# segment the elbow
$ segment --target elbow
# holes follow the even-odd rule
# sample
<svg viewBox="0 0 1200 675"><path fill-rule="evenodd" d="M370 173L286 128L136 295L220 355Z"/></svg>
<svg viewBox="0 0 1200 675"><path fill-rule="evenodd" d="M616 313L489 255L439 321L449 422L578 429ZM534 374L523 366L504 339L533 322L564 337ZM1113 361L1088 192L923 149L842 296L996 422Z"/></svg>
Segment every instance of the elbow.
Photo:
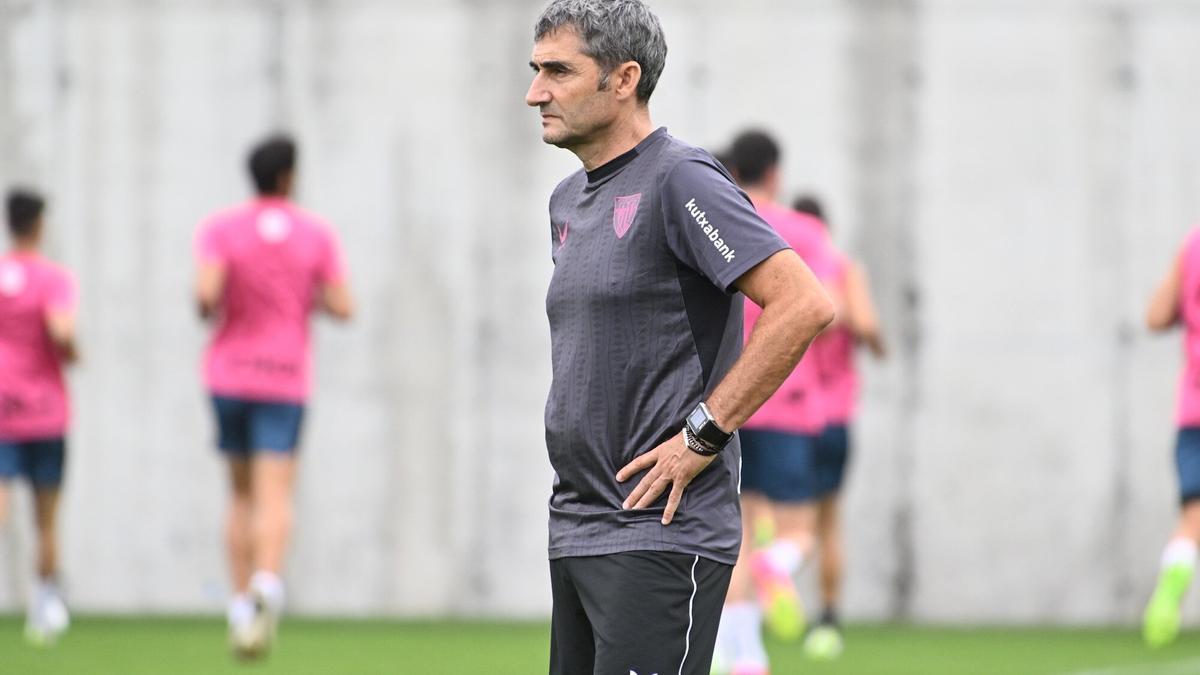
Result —
<svg viewBox="0 0 1200 675"><path fill-rule="evenodd" d="M827 327L836 319L836 313L834 303L827 293L823 289L819 289L811 294L812 298L808 304L810 308L808 312L813 329L814 336Z"/></svg>
<svg viewBox="0 0 1200 675"><path fill-rule="evenodd" d="M340 322L348 322L355 316L355 309L351 301L330 303L327 307L327 313L334 319Z"/></svg>
<svg viewBox="0 0 1200 675"><path fill-rule="evenodd" d="M1145 322L1148 329L1156 332L1168 330L1174 325L1176 318L1173 312L1169 312L1163 311L1158 308L1153 307L1146 313Z"/></svg>
<svg viewBox="0 0 1200 675"><path fill-rule="evenodd" d="M1161 316L1155 314L1151 314L1146 317L1146 325L1149 330L1155 332L1159 332L1167 330L1172 326L1172 322Z"/></svg>

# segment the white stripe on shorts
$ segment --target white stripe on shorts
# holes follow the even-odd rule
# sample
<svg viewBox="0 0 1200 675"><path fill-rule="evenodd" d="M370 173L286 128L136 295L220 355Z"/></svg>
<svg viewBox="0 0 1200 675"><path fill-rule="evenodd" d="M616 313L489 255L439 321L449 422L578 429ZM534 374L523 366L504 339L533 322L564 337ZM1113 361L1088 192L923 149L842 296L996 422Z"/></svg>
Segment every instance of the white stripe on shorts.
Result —
<svg viewBox="0 0 1200 675"><path fill-rule="evenodd" d="M691 572L691 579L693 587L692 595L689 600L689 623L687 633L685 636L685 649L678 675L682 675L690 649L690 634L693 623L693 607L695 596L697 592L697 585L695 575L696 566L698 565L699 557L698 554L694 560Z"/></svg>

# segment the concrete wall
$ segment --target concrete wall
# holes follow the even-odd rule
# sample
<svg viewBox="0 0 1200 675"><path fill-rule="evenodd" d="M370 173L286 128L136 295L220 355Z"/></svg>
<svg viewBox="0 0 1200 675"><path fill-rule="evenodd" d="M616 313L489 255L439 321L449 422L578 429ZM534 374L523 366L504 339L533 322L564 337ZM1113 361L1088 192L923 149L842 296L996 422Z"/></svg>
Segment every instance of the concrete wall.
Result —
<svg viewBox="0 0 1200 675"><path fill-rule="evenodd" d="M544 505L551 475L542 440L541 411L548 382L546 200L556 180L578 166L572 155L540 144L536 116L523 105L532 26L540 1L0 0L0 183L33 182L53 197L48 252L77 271L81 284L84 363L72 377L77 412L64 517L64 567L75 606L98 611L206 611L219 609L226 585L220 546L223 482L196 367L205 332L188 305L192 228L208 212L249 192L241 166L248 144L272 128L292 129L304 143L300 200L340 226L362 311L356 324L318 330L318 388L307 430L290 579L295 608L311 613L543 615L548 607ZM1171 412L1179 339L1151 339L1139 325L1143 302L1200 207L1200 6L1182 1L887 0L657 0L672 52L651 109L679 137L716 148L749 123L769 128L783 140L788 183L826 194L838 240L870 268L894 353L886 364L866 363L867 391L847 507L849 570L846 613L858 618L906 617L934 621L1110 622L1136 617L1174 513ZM16 606L30 549L26 505L0 542L0 604Z"/></svg>

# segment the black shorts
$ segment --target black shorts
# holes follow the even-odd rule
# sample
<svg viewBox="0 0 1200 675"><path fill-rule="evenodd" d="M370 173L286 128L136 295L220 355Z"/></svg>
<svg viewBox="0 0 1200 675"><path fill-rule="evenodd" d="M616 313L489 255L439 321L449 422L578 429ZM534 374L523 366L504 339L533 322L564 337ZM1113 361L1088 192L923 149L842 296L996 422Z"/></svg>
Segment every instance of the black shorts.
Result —
<svg viewBox="0 0 1200 675"><path fill-rule="evenodd" d="M709 675L721 612L733 567L694 555L643 551L558 559L550 562L553 603L549 674L557 675Z"/></svg>

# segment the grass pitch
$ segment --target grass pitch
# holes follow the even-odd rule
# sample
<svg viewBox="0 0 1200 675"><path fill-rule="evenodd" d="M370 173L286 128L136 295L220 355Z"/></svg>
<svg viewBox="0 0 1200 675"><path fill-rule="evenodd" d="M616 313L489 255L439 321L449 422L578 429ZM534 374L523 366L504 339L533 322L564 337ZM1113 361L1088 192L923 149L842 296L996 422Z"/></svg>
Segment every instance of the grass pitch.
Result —
<svg viewBox="0 0 1200 675"><path fill-rule="evenodd" d="M20 617L4 617L0 619L0 673L16 675L255 675L534 675L547 672L548 626L538 623L430 622L291 620L284 623L278 648L266 662L239 666L227 656L223 623L217 619L79 617L67 636L53 648L37 649L24 644ZM1200 675L1200 635L1185 633L1173 647L1153 652L1144 649L1135 630L989 629L947 629L901 626L850 626L845 655L833 663L813 663L804 658L798 645L768 644L774 663L772 674L861 675Z"/></svg>

